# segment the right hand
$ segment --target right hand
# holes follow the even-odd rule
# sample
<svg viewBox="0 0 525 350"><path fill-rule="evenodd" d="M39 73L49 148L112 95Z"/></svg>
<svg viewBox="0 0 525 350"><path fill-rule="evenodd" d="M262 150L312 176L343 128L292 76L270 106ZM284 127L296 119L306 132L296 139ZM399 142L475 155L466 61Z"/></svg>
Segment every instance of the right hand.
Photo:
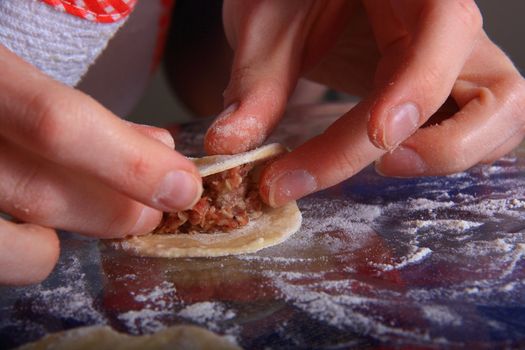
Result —
<svg viewBox="0 0 525 350"><path fill-rule="evenodd" d="M260 190L263 200L274 207L340 183L375 161L377 170L383 175L404 177L445 175L465 170L479 163L491 162L509 152L521 142L525 134L525 81L509 59L483 32L481 13L473 0L371 0L363 1L267 0L253 1L232 0L224 2L223 18L227 37L235 52L229 85L224 94L226 108L208 130L205 141L206 151L211 154L236 153L257 147L264 142L281 119L290 96L300 77L307 77L341 92L362 97L361 101L320 134L270 164L261 175ZM456 103L448 110L443 110L449 97Z"/></svg>
<svg viewBox="0 0 525 350"><path fill-rule="evenodd" d="M25 224L18 224L0 218L0 284L27 284L41 281L50 273L59 256L59 242L54 229L61 229L101 238L114 238L147 233L157 226L164 211L176 211L188 208L199 199L202 189L201 179L193 163L174 150L173 140L167 130L131 124L121 120L85 94L56 82L0 45L0 212L6 213Z"/></svg>

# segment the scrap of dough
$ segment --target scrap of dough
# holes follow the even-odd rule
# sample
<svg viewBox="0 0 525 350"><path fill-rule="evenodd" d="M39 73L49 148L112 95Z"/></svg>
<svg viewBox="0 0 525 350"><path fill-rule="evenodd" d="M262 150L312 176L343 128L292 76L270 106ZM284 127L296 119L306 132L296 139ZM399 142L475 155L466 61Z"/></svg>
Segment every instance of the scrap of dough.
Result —
<svg viewBox="0 0 525 350"><path fill-rule="evenodd" d="M181 257L214 257L255 252L264 248L278 244L284 241L300 228L303 219L295 201L279 208L266 208L260 217L252 221L248 225L226 233L190 234L152 234L144 236L133 237L125 240L112 241L111 246L122 249L134 255L143 256L172 258Z"/></svg>
<svg viewBox="0 0 525 350"><path fill-rule="evenodd" d="M247 152L231 155L219 155L207 156L199 158L188 158L193 161L199 171L200 175L204 177L214 174L248 163L262 160L273 157L286 151L285 147L278 143L268 144Z"/></svg>
<svg viewBox="0 0 525 350"><path fill-rule="evenodd" d="M168 328L151 335L133 336L117 332L107 326L99 326L83 327L48 335L38 341L21 346L17 350L45 350L49 349L58 350L89 350L93 349L102 350L136 350L149 349L162 350L166 349L191 350L217 349L222 350L237 350L242 349L221 336L199 327L183 325Z"/></svg>

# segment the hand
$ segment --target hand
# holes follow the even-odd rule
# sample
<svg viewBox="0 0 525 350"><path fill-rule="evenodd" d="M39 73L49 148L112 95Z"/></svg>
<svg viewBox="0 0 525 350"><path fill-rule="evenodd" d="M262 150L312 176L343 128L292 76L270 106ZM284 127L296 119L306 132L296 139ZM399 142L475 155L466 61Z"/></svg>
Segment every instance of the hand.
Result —
<svg viewBox="0 0 525 350"><path fill-rule="evenodd" d="M195 166L184 157L173 150L173 140L167 131L145 126L133 126L115 116L87 96L52 80L0 45L0 178L0 211L28 224L17 224L0 218L0 284L25 284L41 281L50 273L58 257L59 245L54 228L66 230L103 238L113 238L146 233L154 228L161 219L161 211L174 211L189 207L200 197L201 181Z"/></svg>
<svg viewBox="0 0 525 350"><path fill-rule="evenodd" d="M480 162L490 162L507 153L522 141L525 128L525 82L503 52L490 41L481 28L482 18L473 0L444 0L282 1L278 0L246 1L225 0L224 17L226 33L235 53L231 79L224 96L227 107L210 128L206 137L206 148L209 153L232 153L255 147L263 142L278 122L285 109L287 100L299 77L306 76L340 91L364 97L359 104L345 114L324 133L302 145L267 168L261 179L261 194L270 205L275 206L336 184L353 175L377 159L376 168L380 173L391 176L422 176L447 174L464 170ZM431 118L450 96L458 107L435 125ZM431 126L421 128L426 123Z"/></svg>

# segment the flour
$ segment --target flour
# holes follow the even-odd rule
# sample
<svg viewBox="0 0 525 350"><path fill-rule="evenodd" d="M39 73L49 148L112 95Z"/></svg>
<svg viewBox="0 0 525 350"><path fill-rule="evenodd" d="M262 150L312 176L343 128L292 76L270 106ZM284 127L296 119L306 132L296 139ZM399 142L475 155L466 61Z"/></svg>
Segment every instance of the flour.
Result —
<svg viewBox="0 0 525 350"><path fill-rule="evenodd" d="M199 302L185 307L176 314L182 318L196 323L207 328L207 329L225 334L226 338L235 344L238 344L238 337L241 331L240 327L229 321L235 318L236 314L234 310L227 309L225 305L219 302Z"/></svg>
<svg viewBox="0 0 525 350"><path fill-rule="evenodd" d="M153 310L145 308L145 309L129 311L118 315L117 318L125 324L127 330L132 334L136 335L146 333L152 333L168 328L161 319L172 314L168 311L161 311Z"/></svg>
<svg viewBox="0 0 525 350"><path fill-rule="evenodd" d="M165 310L168 309L172 309L174 304L176 292L173 283L166 281L162 281L159 285L154 287L152 291L148 291L144 294L135 295L135 300L144 304L148 308Z"/></svg>
<svg viewBox="0 0 525 350"><path fill-rule="evenodd" d="M244 260L253 260L283 263L289 263L313 261L320 261L335 254L350 253L360 248L367 241L368 237L373 231L370 225L374 219L381 215L381 207L372 205L366 205L329 199L319 201L304 199L299 204L302 214L309 220L304 220L300 230L290 239L272 249L264 250L256 254L244 255L238 258Z"/></svg>
<svg viewBox="0 0 525 350"><path fill-rule="evenodd" d="M175 287L173 283L168 281L163 281L151 288L142 288L136 291L130 292L134 300L141 308L136 310L132 310L119 314L117 317L125 326L131 334L149 334L167 328L165 321L173 316L175 312L175 306L178 300ZM125 275L127 280L136 280L138 276L131 274Z"/></svg>
<svg viewBox="0 0 525 350"><path fill-rule="evenodd" d="M411 247L411 252L406 255L402 256L399 261L391 264L379 264L373 263L373 267L374 266L384 271L389 271L397 269L401 269L409 265L415 264L419 263L432 254L432 250L426 247L415 247Z"/></svg>
<svg viewBox="0 0 525 350"><path fill-rule="evenodd" d="M78 258L74 256L63 262L57 267L59 273L64 279L68 280L68 284L55 287L47 288L44 284L29 288L25 294L25 298L31 301L31 308L34 313L44 313L51 317L58 319L74 319L85 324L106 324L105 317L95 308L92 296L90 294L88 287L85 273L82 271L82 267Z"/></svg>
<svg viewBox="0 0 525 350"><path fill-rule="evenodd" d="M264 130L264 126L256 116L250 115L246 115L241 118L238 117L228 123L224 123L227 116L218 118L209 131L214 133L214 137L212 141L215 140L222 141L226 139L231 139L232 137L239 142L237 145L237 149L247 150L250 146L252 147L261 145L267 137L266 130ZM214 147L218 147L215 144Z"/></svg>
<svg viewBox="0 0 525 350"><path fill-rule="evenodd" d="M145 334L153 333L166 328L167 321L177 316L185 320L190 321L216 332L226 333L233 341L239 330L233 325L228 325L224 328L224 323L236 316L235 311L226 308L222 303L214 302L204 302L196 303L181 307L181 303L178 299L176 289L172 282L164 281L150 289L142 289L137 293L133 293L133 298L141 305L140 309L124 312L118 315L117 317L131 334Z"/></svg>
<svg viewBox="0 0 525 350"><path fill-rule="evenodd" d="M8 296L12 302L0 306L0 327L9 330L15 328L41 335L50 329L45 321L51 318L58 324L72 320L83 325L108 323L134 334L152 333L173 324L193 323L236 339L245 348L337 348L342 343L364 340L364 347L385 341L389 347L460 348L495 339L516 339L520 320L511 319L525 302L525 161L508 158L488 166L446 177L403 180L379 178L368 169L342 185L299 201L304 219L302 229L282 244L256 253L218 259L132 260L139 268L118 276L109 276L95 273L90 278L81 262L89 262L95 270L99 263L94 257L76 256L86 248L66 247L54 280L48 284L22 289ZM181 135L185 154L202 155L202 136L189 125ZM97 298L111 292L131 304L104 314ZM291 136L286 129L281 133L288 145L305 141ZM29 316L18 317L17 302L29 310ZM113 285L103 286L105 278L114 279L121 290ZM303 124L291 123L288 127L302 133ZM479 339L489 334L491 339Z"/></svg>
<svg viewBox="0 0 525 350"><path fill-rule="evenodd" d="M437 219L433 220L420 220L408 221L406 222L407 226L413 226L413 230L408 231L416 234L419 229L431 227L435 229L446 230L448 234L458 234L463 233L467 230L479 227L484 223L480 222L475 222L466 220L448 219Z"/></svg>
<svg viewBox="0 0 525 350"><path fill-rule="evenodd" d="M179 311L178 314L181 317L194 321L198 323L205 323L212 328L217 328L216 323L231 319L236 316L234 311L225 309L224 305L220 303L214 302L200 302L188 306Z"/></svg>
<svg viewBox="0 0 525 350"><path fill-rule="evenodd" d="M12 291L4 288L0 304L16 296L16 302L13 306L5 305L0 308L0 344L2 344L2 337L13 332L17 343L20 339L33 340L37 339L48 333L51 327L61 326L103 325L107 324L107 319L97 306L93 296L96 292L90 283L85 266L82 262L91 261L97 261L98 253L89 248L78 254L63 253L62 257L51 276L43 284L19 288ZM61 248L67 247L69 242L65 241ZM56 327L50 330L57 331Z"/></svg>
<svg viewBox="0 0 525 350"><path fill-rule="evenodd" d="M423 305L422 308L423 316L431 322L436 323L441 326L450 325L459 326L462 324L462 320L461 316L451 310L447 307L439 305Z"/></svg>
<svg viewBox="0 0 525 350"><path fill-rule="evenodd" d="M524 216L523 188L512 181L497 180L503 189L488 187L484 196L460 192L454 193L444 192L439 185L423 179L415 186L425 188L425 197L413 197L403 201L374 205L347 200L318 198L299 202L306 219L303 227L294 239L267 253L243 257L241 259L266 263L273 262L272 269L264 272L283 298L313 318L338 328L369 335L380 340L404 338L423 344L446 344L450 346L464 340L444 337L446 330L460 327L469 322L480 322L476 314L460 313L439 301L495 304L524 301L518 290L523 290L525 281L515 281L525 260L524 250L525 236L523 232L508 233ZM443 262L451 262L452 266L444 265L442 286L431 288L419 288L415 286L400 294L395 287L378 286L373 280L369 282L362 277L362 261L352 257L356 255L362 256L364 252L373 253L366 260L373 276L388 278L392 274L410 269L414 271ZM459 187L466 192L478 184L471 174L463 173L440 180L445 181L459 181ZM397 310L410 313L414 319L425 320L444 330L430 335L425 328L408 321ZM492 168L487 176L501 175L505 170ZM381 252L377 242L385 241L390 251ZM464 276L457 281L447 281L448 274ZM338 274L316 272L319 266L325 266L324 271L336 270ZM502 327L488 320L487 327ZM396 191L395 185L391 185L388 190ZM317 254L308 255L311 250ZM383 315L390 315L391 321Z"/></svg>

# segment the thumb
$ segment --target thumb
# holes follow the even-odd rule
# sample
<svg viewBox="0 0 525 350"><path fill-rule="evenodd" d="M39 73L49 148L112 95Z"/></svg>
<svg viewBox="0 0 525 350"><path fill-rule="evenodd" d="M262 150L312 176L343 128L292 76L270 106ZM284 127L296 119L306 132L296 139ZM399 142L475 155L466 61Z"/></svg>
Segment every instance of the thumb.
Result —
<svg viewBox="0 0 525 350"><path fill-rule="evenodd" d="M273 0L254 2L225 1L224 18L226 31L235 51L233 66L229 84L224 94L224 98L226 109L221 113L210 127L205 137L205 149L210 154L228 154L241 152L258 146L263 143L283 113L288 99L297 81L301 65L306 26L308 7L306 2Z"/></svg>

